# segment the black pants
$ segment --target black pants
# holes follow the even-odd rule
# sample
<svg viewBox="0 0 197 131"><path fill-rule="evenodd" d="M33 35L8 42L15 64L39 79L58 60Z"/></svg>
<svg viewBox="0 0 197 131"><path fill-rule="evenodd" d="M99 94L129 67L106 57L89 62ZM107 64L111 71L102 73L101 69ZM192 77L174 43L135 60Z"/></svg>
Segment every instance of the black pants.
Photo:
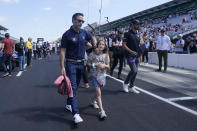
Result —
<svg viewBox="0 0 197 131"><path fill-rule="evenodd" d="M167 70L168 60L168 51L166 50L163 51L159 50L157 51L159 62L159 70L161 70L162 66L162 58L164 58L164 70L166 71Z"/></svg>
<svg viewBox="0 0 197 131"><path fill-rule="evenodd" d="M118 63L119 60L119 70L118 75L122 75L121 74L123 66L124 56L123 54L113 54L113 62L111 70L112 73L113 71L114 70Z"/></svg>
<svg viewBox="0 0 197 131"><path fill-rule="evenodd" d="M85 84L88 83L89 83L88 80L88 75L87 66L84 66L83 79Z"/></svg>
<svg viewBox="0 0 197 131"><path fill-rule="evenodd" d="M34 59L38 58L37 57L37 51L35 50L33 50L34 55Z"/></svg>
<svg viewBox="0 0 197 131"><path fill-rule="evenodd" d="M146 62L148 62L149 58L148 60L148 50L146 48L143 53L142 61L145 62L144 60L145 60L144 58L146 57Z"/></svg>
<svg viewBox="0 0 197 131"><path fill-rule="evenodd" d="M41 58L41 49L37 49L38 58Z"/></svg>
<svg viewBox="0 0 197 131"><path fill-rule="evenodd" d="M45 48L43 51L44 58L46 58L47 54L47 52Z"/></svg>
<svg viewBox="0 0 197 131"><path fill-rule="evenodd" d="M27 66L30 66L31 64L32 52L32 50L28 50L27 55Z"/></svg>

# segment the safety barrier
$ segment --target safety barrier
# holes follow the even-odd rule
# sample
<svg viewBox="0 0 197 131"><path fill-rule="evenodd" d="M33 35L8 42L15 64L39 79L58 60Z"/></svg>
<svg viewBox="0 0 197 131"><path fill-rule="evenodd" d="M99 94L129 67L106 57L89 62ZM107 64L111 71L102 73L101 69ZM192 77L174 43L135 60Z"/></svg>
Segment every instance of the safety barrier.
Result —
<svg viewBox="0 0 197 131"><path fill-rule="evenodd" d="M197 70L197 54L182 54L168 53L168 66L179 68L181 68L193 70ZM149 63L152 64L158 64L158 56L156 52L149 52L148 57L149 55Z"/></svg>

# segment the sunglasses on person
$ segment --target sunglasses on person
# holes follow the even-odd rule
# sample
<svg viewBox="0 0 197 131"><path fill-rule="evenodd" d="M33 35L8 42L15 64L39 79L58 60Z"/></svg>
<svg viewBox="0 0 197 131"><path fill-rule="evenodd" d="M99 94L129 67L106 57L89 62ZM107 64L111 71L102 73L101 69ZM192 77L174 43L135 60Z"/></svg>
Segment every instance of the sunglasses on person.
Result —
<svg viewBox="0 0 197 131"><path fill-rule="evenodd" d="M78 23L82 23L80 22L84 23L85 21L84 20L76 19Z"/></svg>

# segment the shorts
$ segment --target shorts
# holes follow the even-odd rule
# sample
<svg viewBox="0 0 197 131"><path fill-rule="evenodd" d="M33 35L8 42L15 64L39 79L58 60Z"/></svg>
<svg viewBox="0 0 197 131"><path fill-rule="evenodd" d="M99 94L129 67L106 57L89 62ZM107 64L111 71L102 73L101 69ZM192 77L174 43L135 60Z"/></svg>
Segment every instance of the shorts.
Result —
<svg viewBox="0 0 197 131"><path fill-rule="evenodd" d="M98 82L96 77L92 76L90 76L90 80L93 87L97 88L100 87L104 87L106 84L106 78L104 84L102 85L98 83L100 82Z"/></svg>

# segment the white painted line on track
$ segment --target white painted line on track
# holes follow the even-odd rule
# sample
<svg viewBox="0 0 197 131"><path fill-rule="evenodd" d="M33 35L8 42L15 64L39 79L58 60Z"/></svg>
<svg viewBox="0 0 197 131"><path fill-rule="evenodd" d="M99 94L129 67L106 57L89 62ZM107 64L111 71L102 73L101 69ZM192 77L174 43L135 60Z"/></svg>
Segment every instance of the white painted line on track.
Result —
<svg viewBox="0 0 197 131"><path fill-rule="evenodd" d="M175 98L168 98L168 100L173 101L178 101L191 100L197 99L197 97L179 97Z"/></svg>
<svg viewBox="0 0 197 131"><path fill-rule="evenodd" d="M25 64L24 66L24 70L26 68L27 64Z"/></svg>
<svg viewBox="0 0 197 131"><path fill-rule="evenodd" d="M23 71L19 71L16 76L19 77L22 75ZM26 68L27 64L25 64L24 66L24 70Z"/></svg>
<svg viewBox="0 0 197 131"><path fill-rule="evenodd" d="M136 87L136 89L146 94L156 98L162 101L174 106L180 109L190 113L196 116L197 116L197 112L193 110L181 105L171 101L165 98L159 96L150 92L145 90L138 87ZM109 75L106 75L106 76L119 82L123 83L123 81L115 78Z"/></svg>
<svg viewBox="0 0 197 131"><path fill-rule="evenodd" d="M19 71L17 75L15 76L20 77L22 75L23 71Z"/></svg>

